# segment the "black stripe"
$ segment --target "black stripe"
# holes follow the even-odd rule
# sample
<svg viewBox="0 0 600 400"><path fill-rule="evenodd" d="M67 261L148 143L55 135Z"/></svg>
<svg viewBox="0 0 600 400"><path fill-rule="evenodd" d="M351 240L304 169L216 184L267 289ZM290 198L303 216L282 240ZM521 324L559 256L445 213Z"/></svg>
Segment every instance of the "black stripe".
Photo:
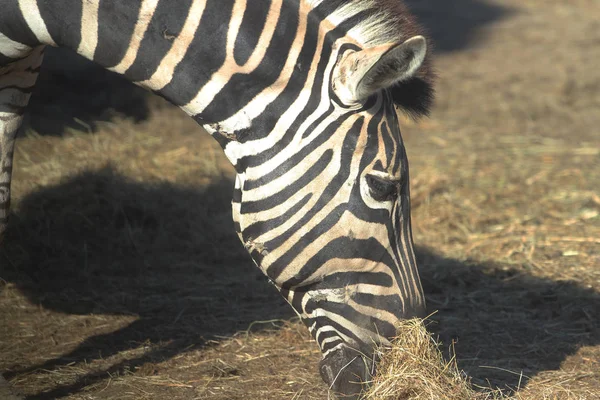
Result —
<svg viewBox="0 0 600 400"><path fill-rule="evenodd" d="M273 37L270 42L265 55L257 68L248 74L234 74L220 93L216 95L203 113L219 120L224 120L235 114L238 110L246 105L256 96L274 83L279 76L287 60L287 55L297 34L299 14L299 2L287 2L282 9ZM191 95L190 99L196 94L197 88ZM225 0L215 0L221 2Z"/></svg>
<svg viewBox="0 0 600 400"><path fill-rule="evenodd" d="M321 156L318 161L305 171L303 175L280 191L260 200L244 202L241 210L242 214L256 213L262 211L269 210L285 202L303 188L309 185L328 166L332 159L333 155L333 150L327 149Z"/></svg>
<svg viewBox="0 0 600 400"><path fill-rule="evenodd" d="M301 285L306 278L311 276L328 261L332 259L357 259L374 262L385 265L391 268L395 268L396 263L390 256L385 247L374 238L364 239L353 239L346 237L338 237L330 241L312 257L304 263L304 264L294 277L285 282L282 286L289 287L293 287ZM343 260L339 263L343 265ZM307 242L311 243L314 239Z"/></svg>
<svg viewBox="0 0 600 400"><path fill-rule="evenodd" d="M179 35L187 16L193 0L179 0L175 2L170 0L160 0L153 15L147 30L141 42L135 61L125 74L131 81L143 81L148 79L152 76L171 47L173 43L172 37Z"/></svg>
<svg viewBox="0 0 600 400"><path fill-rule="evenodd" d="M12 58L4 55L0 53L0 66L3 66L15 61L19 59L20 58Z"/></svg>
<svg viewBox="0 0 600 400"><path fill-rule="evenodd" d="M272 158L293 140L299 128L311 114L315 112L320 103L324 77L322 73L317 73L307 104L295 120L286 133L276 145L260 154L239 159L237 164L240 168L255 167ZM265 115L280 115L282 111L277 112L277 106L282 110L289 108L299 94L299 88L289 84L277 100L266 108L265 113L254 121L252 128L252 134L248 136L249 140L266 137L274 127L276 119L271 118L274 122L270 124L260 124L261 118ZM299 60L312 60L317 44L317 34L318 26L314 19L309 21L309 26ZM372 106L372 102L368 101L362 109L342 116L333 124L326 128L330 135L335 133L338 127L347 117ZM308 67L301 70L295 69L289 82L306 82ZM321 59L318 66L318 71L324 71L330 56L330 48L325 46L321 54ZM311 133L317 125L334 110L332 105L326 113L318 118L307 130L303 136ZM337 29L327 33L327 38L334 41L342 34L343 30ZM324 142L329 136L316 139ZM329 90L330 96L333 92L330 86Z"/></svg>
<svg viewBox="0 0 600 400"><path fill-rule="evenodd" d="M183 106L193 99L198 92L210 79L213 74L223 65L226 55L226 49L227 35L233 7L235 0L208 0L197 31L195 36L187 50L182 61L175 69L172 81L158 93L176 105ZM236 96L235 92L227 92L227 98L225 104L220 104L219 108L228 107L227 103L233 101ZM221 121L226 118L217 118L210 122ZM202 74L198 73L199 68L203 69ZM237 88L243 91L245 88ZM206 113L211 116L214 114Z"/></svg>
<svg viewBox="0 0 600 400"><path fill-rule="evenodd" d="M321 196L311 210L289 229L281 235L266 243L267 248L277 248L297 232L304 229L308 221L321 211L324 206L336 195L349 176L350 168L339 171L333 179L323 191ZM359 118L345 136L342 146L341 165L350 165L356 146L361 127L363 122L363 118ZM303 239L311 240L315 240L321 235L332 227L339 219L342 214L347 208L347 204L341 204L334 209L330 214L324 217L322 221L309 232L305 234ZM306 244L298 241L294 246L271 265L268 269L268 275L273 279L280 275L283 270L299 253Z"/></svg>
<svg viewBox="0 0 600 400"><path fill-rule="evenodd" d="M294 290L292 299L290 300L290 304L296 311L302 315L303 313L304 315L304 311L302 308L302 303L304 298L307 294L307 292L306 291L298 290ZM287 299L289 295L289 291L286 289L282 289L281 291L283 295L284 291L286 294L285 298Z"/></svg>
<svg viewBox="0 0 600 400"><path fill-rule="evenodd" d="M293 154L292 156L287 158L284 162L270 172L256 180L247 180L244 186L246 190L251 190L262 186L272 181L277 178L282 176L294 166L299 164L317 148L329 139L337 130L341 124L348 116L344 115L329 124L319 136L315 138L312 142ZM261 156L255 156L246 160L256 162L264 157L264 161L268 161L277 154L287 148L294 135L286 135L283 139L279 141ZM249 165L244 164L246 168Z"/></svg>
<svg viewBox="0 0 600 400"><path fill-rule="evenodd" d="M341 343L343 343L343 341L340 337L339 340L329 342L323 345L321 341L321 343L319 343L319 347L321 348L323 353L324 353L332 349L337 346ZM321 337L324 335L323 334L319 336Z"/></svg>
<svg viewBox="0 0 600 400"><path fill-rule="evenodd" d="M325 300L316 302L311 299L307 303L305 309L307 314L312 314L315 310L320 309L324 310L329 314L334 314L339 316L348 321L352 322L353 324L385 337L394 337L396 330L393 325L387 322L370 315L366 315L360 312L349 305L344 303L332 302Z"/></svg>
<svg viewBox="0 0 600 400"><path fill-rule="evenodd" d="M384 121L381 130L380 134L382 139L384 149L384 153L386 157L386 166L393 165L394 161L392 157L394 153L395 144L391 134L391 132L388 128L387 121Z"/></svg>
<svg viewBox="0 0 600 400"><path fill-rule="evenodd" d="M117 65L122 59L126 53L138 19L139 11L141 7L141 0L129 0L127 1L100 1L98 13L98 42L94 56L94 61L105 67L111 67Z"/></svg>
<svg viewBox="0 0 600 400"><path fill-rule="evenodd" d="M255 238L280 226L287 221L304 207L308 202L312 196L312 194L308 194L302 198L302 199L292 206L284 213L277 217L254 223L244 229L244 237Z"/></svg>
<svg viewBox="0 0 600 400"><path fill-rule="evenodd" d="M272 1L263 1L255 2L248 2L234 47L234 60L240 65L244 65L248 60L252 53L256 50L256 46L263 30Z"/></svg>
<svg viewBox="0 0 600 400"><path fill-rule="evenodd" d="M324 19L339 8L343 6L347 3L347 0L330 0L326 1L322 1L321 4L311 11L311 14L316 14L320 20Z"/></svg>
<svg viewBox="0 0 600 400"><path fill-rule="evenodd" d="M389 312L399 318L402 318L403 309L401 300L398 295L375 295L377 294L359 292L352 295L352 299L358 304Z"/></svg>
<svg viewBox="0 0 600 400"><path fill-rule="evenodd" d="M298 63L291 76L285 88L275 101L266 107L264 113L253 121L252 130L246 135L246 140L264 138L272 131L281 114L291 106L305 87L309 71L310 63L314 57L318 43L318 32L319 20L309 18L307 29L302 48L298 57ZM307 103L280 141L283 147L292 141L301 125L317 108L320 102L323 79L323 72L329 60L331 50L330 46L324 46L317 68L317 72ZM274 149L246 159L242 159L237 163L243 166L254 166L260 164L265 159L270 159L278 151ZM301 66L304 59L306 64Z"/></svg>
<svg viewBox="0 0 600 400"><path fill-rule="evenodd" d="M410 264L408 262L408 256L405 252L401 250L400 244L400 240L403 234L404 234L403 221L398 205L397 204L390 220L394 219L396 220L395 224L385 224L388 231L388 239L392 244L391 248L398 263L399 263L398 268L392 268L391 270L394 275L400 290L402 297L406 299L410 296L407 279L407 267L410 268ZM404 201L400 198L400 202Z"/></svg>
<svg viewBox="0 0 600 400"><path fill-rule="evenodd" d="M368 136L367 137L367 142L363 150L363 154L360 163L359 170L364 171L368 165L372 163L374 159L378 156L379 152L379 126L384 116L382 110L382 108L372 115L367 127ZM371 109L369 113L374 113ZM361 198L360 196L357 198Z"/></svg>
<svg viewBox="0 0 600 400"><path fill-rule="evenodd" d="M1 103L0 106L0 112L12 113L13 114L18 116L22 116L23 115L25 111L25 107L17 105L5 103Z"/></svg>
<svg viewBox="0 0 600 400"><path fill-rule="evenodd" d="M308 244L313 242L319 238L325 232L329 231L339 220L346 208L346 204L342 204L337 207L312 229L304 234L301 240L296 243L286 252L268 266L266 273L269 278L276 281L283 271L291 265L294 260L298 255ZM277 248L295 232L305 227L306 223L314 214L313 209L308 214L299 221L289 230L279 237L264 244L266 247L272 249ZM292 279L292 283L301 283L307 276ZM315 208L319 211L323 206L319 204ZM324 196L331 192L325 191ZM333 197L331 194L329 197Z"/></svg>
<svg viewBox="0 0 600 400"><path fill-rule="evenodd" d="M236 203L240 203L242 199L242 192L240 188L236 187L235 186L233 191L232 198L232 202Z"/></svg>
<svg viewBox="0 0 600 400"><path fill-rule="evenodd" d="M312 318L308 317L302 320L309 327L316 322L315 328L313 332L313 337L315 337L318 330L318 328L328 326L332 327L352 340L358 343L362 343L363 341L351 331L345 327L323 316Z"/></svg>
<svg viewBox="0 0 600 400"><path fill-rule="evenodd" d="M262 115L254 119L252 127L239 132L238 137L241 142L267 137L273 129L282 113L292 105L305 85L309 70L309 64L314 56L317 46L319 19L315 18L309 18L307 31L299 57L299 61L284 89L277 99L266 107ZM317 79L311 90L311 95L308 105L302 110L302 114L298 116L280 142L285 144L290 142L298 128L318 105L320 100L322 74L317 72ZM257 160L254 165L261 164L263 159L270 159L275 152L270 150L253 157L240 159L237 164L238 169L244 169L253 164L253 160ZM321 54L322 58L317 69L323 72L328 60L330 48L326 46ZM302 69L301 60L307 60ZM274 57L281 57L279 53Z"/></svg>
<svg viewBox="0 0 600 400"><path fill-rule="evenodd" d="M393 141L392 147L396 149L398 155L395 160L391 160L393 167L392 174L397 175L400 171L401 179L403 179L404 172L398 169L402 168L403 157L407 157L403 148L404 146L401 135L399 122L397 118L395 109L387 92L384 92L387 110L386 114L391 120L386 121L387 137Z"/></svg>
<svg viewBox="0 0 600 400"><path fill-rule="evenodd" d="M323 352L330 350L341 343L343 343L342 339L337 332L333 331L324 331L319 335L318 342L319 346ZM322 343L328 338L338 338L325 344ZM316 339L316 333L315 336L315 341Z"/></svg>
<svg viewBox="0 0 600 400"><path fill-rule="evenodd" d="M397 331L394 325L375 316L363 314L347 304L339 303L327 303L325 309L330 313L335 313L352 322L357 325L385 338L391 338L396 336ZM368 345L372 345L374 343L368 343Z"/></svg>
<svg viewBox="0 0 600 400"><path fill-rule="evenodd" d="M401 188L401 192L393 214L396 228L387 224L388 234L388 238L392 244L392 249L396 258L400 263L400 268L393 268L392 270L396 277L397 282L403 293L403 297L416 299L417 294L408 281L408 274L409 270L417 270L416 261L409 252L408 254L401 250L401 244L402 238L410 247L412 244L412 240L409 229L410 217L409 175L407 158L406 157L404 146L397 148L401 153L402 164L405 169L402 173L403 182ZM395 245L397 241L399 245Z"/></svg>
<svg viewBox="0 0 600 400"><path fill-rule="evenodd" d="M362 196L360 190L360 184L358 184L353 187L350 197L352 201L351 207L349 209L358 219L370 222L384 225L387 224L388 230L392 232L391 225L390 211L385 208L381 208L373 209L363 202ZM364 170L364 166L358 170Z"/></svg>
<svg viewBox="0 0 600 400"><path fill-rule="evenodd" d="M306 286L296 287L294 288L294 292L305 293L312 290L316 290L325 288L330 289L344 288L350 285L369 284L388 288L392 287L394 282L390 275L382 272L367 272L363 271L359 272L349 271L342 271L329 274L323 277L320 282ZM290 284L291 282L286 282L282 284L282 289L291 288Z"/></svg>
<svg viewBox="0 0 600 400"><path fill-rule="evenodd" d="M19 43L34 47L40 44L40 42L31 30L22 15L17 1L12 1L8 2L3 2L0 17L0 25L2 28L2 33L10 39Z"/></svg>
<svg viewBox="0 0 600 400"><path fill-rule="evenodd" d="M410 228L410 212L409 197L407 194L405 197L405 201L403 205L403 213L404 219L403 230L402 230L405 241L407 243L407 247L411 247L413 242L411 233ZM407 254L403 254L403 260L405 259L407 263L403 264L406 270L410 270L412 272L417 272L418 268L417 264L412 252L409 251ZM409 282L405 280L408 286L410 298L414 299L421 294L416 291L417 289L412 285L408 285Z"/></svg>
<svg viewBox="0 0 600 400"><path fill-rule="evenodd" d="M76 50L81 42L81 36L82 1L62 0L54 0L50 1L37 1L41 16L45 23L48 31L56 43L60 46Z"/></svg>
<svg viewBox="0 0 600 400"><path fill-rule="evenodd" d="M227 137L221 132L215 132L212 134L213 140L214 138L221 148L225 149L228 143L232 142L232 139L231 139ZM192 117L197 121L199 121L199 117ZM201 124L205 122L203 121L202 120Z"/></svg>

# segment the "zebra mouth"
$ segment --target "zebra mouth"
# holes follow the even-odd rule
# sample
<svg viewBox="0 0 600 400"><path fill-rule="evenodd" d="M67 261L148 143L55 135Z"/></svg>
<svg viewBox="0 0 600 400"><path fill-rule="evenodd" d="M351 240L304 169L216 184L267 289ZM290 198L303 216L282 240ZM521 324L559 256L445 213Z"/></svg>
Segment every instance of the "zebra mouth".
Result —
<svg viewBox="0 0 600 400"><path fill-rule="evenodd" d="M326 382L337 398L347 400L355 400L359 399L361 394L366 387L366 383L371 375L372 361L368 359L360 352L342 344L338 349L332 351L325 356L320 362L319 369L322 379Z"/></svg>

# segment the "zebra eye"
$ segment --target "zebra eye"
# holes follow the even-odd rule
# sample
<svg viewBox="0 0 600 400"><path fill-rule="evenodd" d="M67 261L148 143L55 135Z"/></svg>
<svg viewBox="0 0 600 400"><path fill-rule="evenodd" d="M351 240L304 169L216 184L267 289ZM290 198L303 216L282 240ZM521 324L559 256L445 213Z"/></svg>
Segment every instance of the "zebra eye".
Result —
<svg viewBox="0 0 600 400"><path fill-rule="evenodd" d="M366 181L369 187L371 196L374 200L379 201L384 201L393 200L397 195L397 188L398 186L396 182L390 181L376 176L370 175L366 175Z"/></svg>

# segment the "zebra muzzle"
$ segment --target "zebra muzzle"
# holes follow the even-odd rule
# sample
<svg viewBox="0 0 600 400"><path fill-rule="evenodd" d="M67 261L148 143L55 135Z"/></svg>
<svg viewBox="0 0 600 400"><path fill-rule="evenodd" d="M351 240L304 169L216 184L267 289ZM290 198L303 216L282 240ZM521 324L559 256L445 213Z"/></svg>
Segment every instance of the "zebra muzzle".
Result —
<svg viewBox="0 0 600 400"><path fill-rule="evenodd" d="M342 346L326 355L326 357L321 360L319 368L322 379L327 383L330 389L339 400L355 400L359 399L362 392L366 387L365 383L370 375L370 369L372 362L366 359L363 354L347 346Z"/></svg>

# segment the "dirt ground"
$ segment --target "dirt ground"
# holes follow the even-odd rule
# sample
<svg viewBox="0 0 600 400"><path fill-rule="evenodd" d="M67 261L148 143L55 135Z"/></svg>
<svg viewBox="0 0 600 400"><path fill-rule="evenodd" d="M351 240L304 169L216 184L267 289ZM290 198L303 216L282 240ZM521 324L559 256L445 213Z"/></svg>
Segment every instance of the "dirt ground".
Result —
<svg viewBox="0 0 600 400"><path fill-rule="evenodd" d="M74 58L64 70L65 53L50 51L16 153L13 214L8 235L0 253L0 373L27 399L326 399L328 393L316 370L320 352L289 308L250 261L233 230L229 206L233 172L215 142L180 111L115 77ZM600 3L596 0L453 0L410 0L437 44L438 98L432 117L416 123L405 119L402 131L410 157L414 235L429 309L431 330L477 388L499 388L518 399L600 399L600 68Z"/></svg>

